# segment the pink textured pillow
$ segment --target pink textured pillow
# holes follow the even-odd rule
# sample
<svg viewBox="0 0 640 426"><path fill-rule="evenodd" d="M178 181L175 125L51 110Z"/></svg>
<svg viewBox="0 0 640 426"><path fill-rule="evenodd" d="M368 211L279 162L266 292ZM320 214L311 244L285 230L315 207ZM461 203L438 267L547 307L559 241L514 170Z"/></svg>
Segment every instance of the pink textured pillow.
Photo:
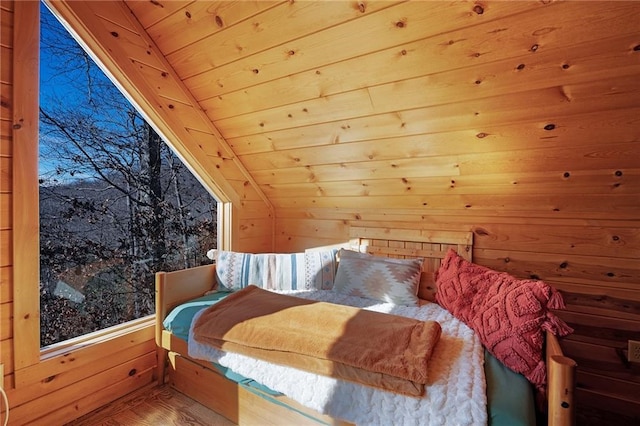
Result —
<svg viewBox="0 0 640 426"><path fill-rule="evenodd" d="M540 393L544 394L546 383L546 372L543 356L544 330L548 330L555 335L564 336L574 331L549 309L564 309L564 304L561 294L544 282L535 280L520 280L506 273L496 271L469 262L450 249L436 274L436 282L437 286L436 301L469 326L478 334L484 346L507 367L523 375L533 384Z"/></svg>
<svg viewBox="0 0 640 426"><path fill-rule="evenodd" d="M448 310L457 318L468 324L471 317L472 302L476 294L485 292L484 287L490 282L487 278L493 271L488 268L472 263L461 257L451 248L447 253L435 275L436 286L437 290L435 297L437 302L443 307Z"/></svg>

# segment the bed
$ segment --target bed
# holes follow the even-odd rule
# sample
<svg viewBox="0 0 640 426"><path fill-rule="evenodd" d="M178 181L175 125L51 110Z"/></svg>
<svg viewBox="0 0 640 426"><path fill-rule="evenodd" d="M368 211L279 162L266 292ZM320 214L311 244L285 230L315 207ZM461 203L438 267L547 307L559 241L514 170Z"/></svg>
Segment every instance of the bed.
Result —
<svg viewBox="0 0 640 426"><path fill-rule="evenodd" d="M165 320L174 314L178 305L192 316L203 308L200 299L216 281L216 265L207 265L169 273L158 272L156 276L156 302L157 318L156 337L159 350L159 376L162 381L167 377L172 386L238 424L354 424L340 416L322 414L317 408L294 395L289 396L262 384L270 379L260 376L260 382L251 377L253 367L240 356L226 363L246 374L240 374L230 367L189 356L190 349L186 330L165 329ZM421 304L427 305L426 301L434 301L436 290L435 274L450 248L470 263L473 250L473 233L453 231L414 231L352 227L348 248L378 256L392 258L424 258L418 291ZM528 382L505 367L484 350L484 366L481 401L487 415L482 421L492 425L505 424L535 424L533 394ZM573 424L573 384L576 363L563 355L556 336L546 332L545 357L548 381L548 425ZM214 293L205 303L215 303L217 298L224 297L224 293ZM522 389L524 396L518 396L517 388ZM319 291L322 295L330 293Z"/></svg>

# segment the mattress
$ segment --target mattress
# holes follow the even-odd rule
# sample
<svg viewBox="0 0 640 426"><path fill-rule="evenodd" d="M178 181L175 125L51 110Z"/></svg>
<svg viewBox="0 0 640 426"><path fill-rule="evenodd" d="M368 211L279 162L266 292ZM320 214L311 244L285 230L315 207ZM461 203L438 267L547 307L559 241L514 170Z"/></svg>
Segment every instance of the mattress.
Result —
<svg viewBox="0 0 640 426"><path fill-rule="evenodd" d="M488 423L493 426L508 425L535 425L535 408L532 388L527 380L521 375L511 371L485 350L484 355L485 359L484 366L486 383ZM176 307L165 319L163 323L164 327L175 336L187 341L189 336L189 331L193 317L203 309L230 295L230 291L219 291L193 300ZM257 390L259 395L267 398L280 394L255 381L218 364L212 363L213 367L227 378L250 390Z"/></svg>

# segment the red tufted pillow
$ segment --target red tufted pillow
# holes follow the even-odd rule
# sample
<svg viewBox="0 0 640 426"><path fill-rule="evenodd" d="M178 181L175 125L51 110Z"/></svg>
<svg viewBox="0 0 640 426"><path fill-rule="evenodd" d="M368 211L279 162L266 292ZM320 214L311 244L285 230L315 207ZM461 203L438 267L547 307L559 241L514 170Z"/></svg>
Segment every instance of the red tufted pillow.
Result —
<svg viewBox="0 0 640 426"><path fill-rule="evenodd" d="M548 330L555 335L564 336L574 331L549 309L564 309L564 304L561 294L544 282L536 280L520 280L506 273L496 271L469 262L450 249L436 274L436 301L469 326L478 334L484 346L507 367L525 376L536 388L538 392L544 394L546 385L546 371L543 356L544 331Z"/></svg>

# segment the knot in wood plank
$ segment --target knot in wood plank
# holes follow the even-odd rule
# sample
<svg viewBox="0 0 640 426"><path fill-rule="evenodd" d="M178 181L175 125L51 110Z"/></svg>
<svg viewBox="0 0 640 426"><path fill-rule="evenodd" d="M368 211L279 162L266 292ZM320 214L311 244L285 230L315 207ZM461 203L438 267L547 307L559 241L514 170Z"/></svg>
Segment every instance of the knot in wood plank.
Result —
<svg viewBox="0 0 640 426"><path fill-rule="evenodd" d="M484 13L484 8L482 5L478 4L476 4L473 8L473 10L476 14L481 15Z"/></svg>

